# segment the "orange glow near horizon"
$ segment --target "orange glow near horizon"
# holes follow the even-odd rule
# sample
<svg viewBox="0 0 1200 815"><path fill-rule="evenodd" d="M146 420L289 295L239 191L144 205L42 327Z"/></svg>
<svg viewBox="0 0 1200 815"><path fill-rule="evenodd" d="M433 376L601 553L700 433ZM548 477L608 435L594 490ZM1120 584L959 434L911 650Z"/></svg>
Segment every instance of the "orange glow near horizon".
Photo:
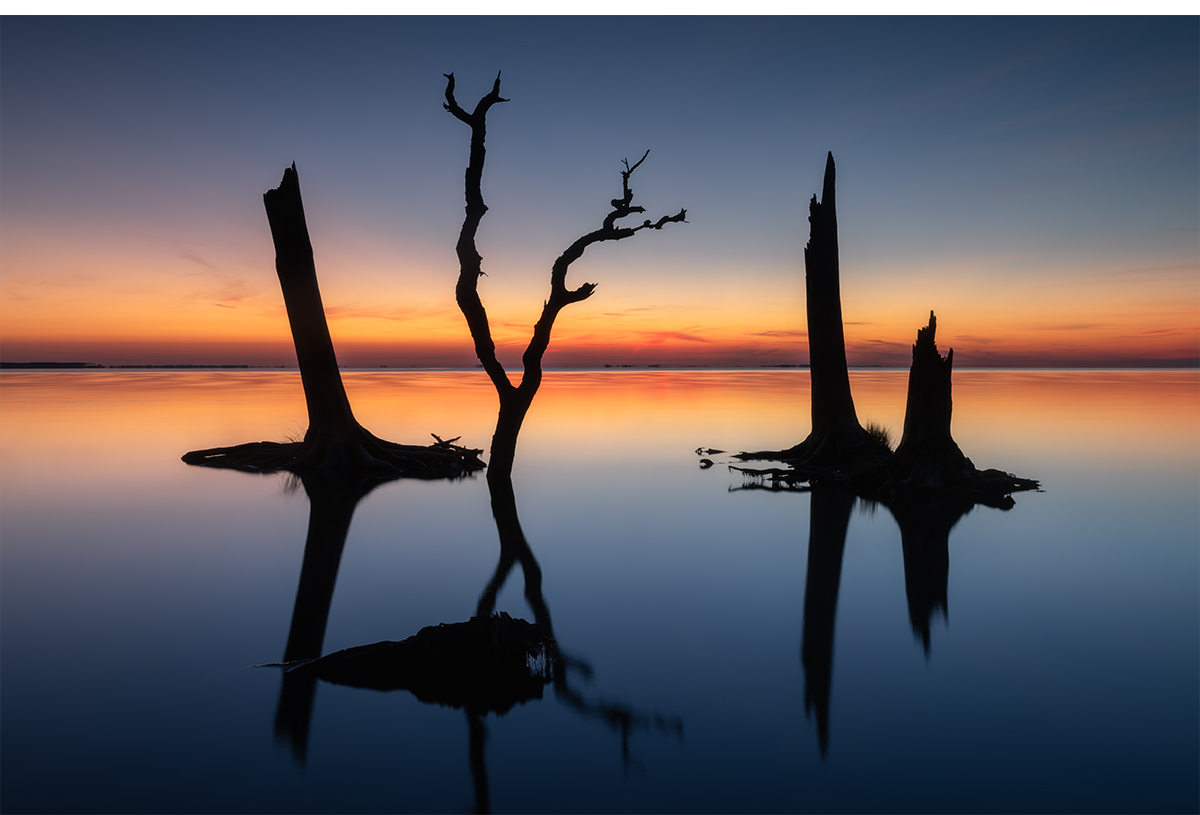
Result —
<svg viewBox="0 0 1200 815"><path fill-rule="evenodd" d="M1047 367L1195 364L1200 352L1200 303L1190 266L1108 273L1086 281L1073 269L998 291L980 291L978 282L962 279L949 286L920 275L880 283L881 270L843 268L843 319L849 364L907 366L916 332L933 309L939 317L938 344L943 351L953 347L958 366ZM91 260L70 252L42 262L22 243L3 252L6 273L0 281L0 353L5 361L77 361L104 364L294 364L288 324L269 255L263 249L237 273L219 273L177 254L164 257L128 247L129 261ZM616 267L589 268L571 274L570 286L588 280L600 283L595 296L560 313L545 363L549 366L657 365L734 367L807 363L808 355L802 269L720 273L708 269L691 286L680 286L676 275ZM374 255L352 270L336 255L321 278L327 317L341 363L348 366L471 367L475 362L472 343L453 298L453 269L423 265L395 273L395 259ZM541 273L533 269L516 280L486 278L480 286L500 358L516 367L541 310Z"/></svg>

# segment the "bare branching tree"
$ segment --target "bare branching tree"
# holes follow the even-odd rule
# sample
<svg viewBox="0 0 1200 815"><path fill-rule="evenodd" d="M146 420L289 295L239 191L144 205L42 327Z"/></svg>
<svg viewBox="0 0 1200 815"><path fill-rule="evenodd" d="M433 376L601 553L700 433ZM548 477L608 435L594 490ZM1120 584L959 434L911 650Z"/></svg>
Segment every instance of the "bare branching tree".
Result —
<svg viewBox="0 0 1200 815"><path fill-rule="evenodd" d="M481 257L476 246L476 234L487 208L480 188L485 155L486 116L491 107L507 100L500 96L500 74L491 89L468 114L454 98L455 82L453 74L446 74L445 109L471 128L469 163L465 175L466 214L456 248L460 266L456 292L457 301L466 319L475 347L476 354L497 390L500 408L488 466L489 476L510 473L520 427L542 380L542 358L548 347L554 321L565 306L587 299L596 289L595 283L584 283L572 290L565 285L568 269L592 244L627 238L644 229L660 230L668 223L685 222L686 210L654 220L646 219L638 226L617 225L626 217L646 212L643 207L634 205L630 179L650 151L632 165L626 160L622 171L622 197L611 200L612 211L607 214L599 228L575 240L554 262L551 272L551 289L522 360L523 372L519 385L513 385L497 356L486 311L479 296L478 281L483 274Z"/></svg>

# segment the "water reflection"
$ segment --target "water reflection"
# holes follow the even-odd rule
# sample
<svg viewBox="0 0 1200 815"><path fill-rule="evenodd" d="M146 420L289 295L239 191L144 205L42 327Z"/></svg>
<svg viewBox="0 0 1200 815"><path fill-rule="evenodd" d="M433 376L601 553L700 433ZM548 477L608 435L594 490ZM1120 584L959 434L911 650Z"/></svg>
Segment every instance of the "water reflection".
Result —
<svg viewBox="0 0 1200 815"><path fill-rule="evenodd" d="M742 489L809 492L810 496L810 521L801 649L806 714L811 717L815 711L818 742L822 757L828 756L829 720L836 612L848 525L856 500L873 509L878 505L835 487L785 487L776 484L746 484ZM885 505L900 529L903 556L905 589L910 624L928 659L930 651L932 622L937 615L948 621L949 534L955 524L975 506L970 501L940 501L900 502Z"/></svg>
<svg viewBox="0 0 1200 815"><path fill-rule="evenodd" d="M341 471L315 470L301 475L288 475L289 489L301 484L309 500L310 513L301 572L283 661L290 662L320 657L343 548L355 509L363 498L384 481L375 478L350 476ZM295 758L302 764L306 757L309 731L316 686L316 676L288 671L283 677L274 728L276 739L290 743Z"/></svg>
<svg viewBox="0 0 1200 815"><path fill-rule="evenodd" d="M829 734L829 715L835 618L847 529L855 497L840 489L818 488L811 491L810 528L801 651L801 661L805 678L805 711L811 716L815 707L819 745L823 757L827 753Z"/></svg>
<svg viewBox="0 0 1200 815"><path fill-rule="evenodd" d="M955 501L928 501L916 503L898 503L887 507L900 528L904 568L906 596L910 621L914 634L921 640L927 659L930 652L931 635L930 630L932 621L939 613L948 623L948 605L947 601L949 566L948 544L950 531L964 515L971 511L973 505L967 502Z"/></svg>
<svg viewBox="0 0 1200 815"><path fill-rule="evenodd" d="M585 716L601 720L621 734L622 758L627 767L633 762L629 749L630 734L635 730L652 728L682 736L682 722L656 714L650 715L639 713L624 705L589 700L570 683L569 677L576 673L590 679L594 671L586 661L568 656L561 650L554 635L551 617L542 593L542 573L520 526L511 476L488 473L488 484L501 547L500 557L495 573L481 594L476 613L480 617L493 614L497 595L516 564L521 564L525 587L524 593L538 623L550 638L549 655L552 681L556 696L574 710Z"/></svg>
<svg viewBox="0 0 1200 815"><path fill-rule="evenodd" d="M326 472L297 476L310 500L310 517L302 570L283 663L284 670L275 723L276 738L289 744L298 763L305 761L317 681L378 690L407 690L422 702L463 709L468 722L469 758L477 811L489 812L490 798L485 756L487 714L503 715L516 705L542 698L542 687L551 683L556 697L581 716L600 721L620 735L623 765L641 767L630 753L630 736L638 730L654 730L682 737L682 721L656 713L644 713L622 704L590 699L574 685L572 677L590 678L594 671L586 661L566 655L556 642L550 611L543 595L541 569L521 529L511 477L489 474L488 486L501 547L496 570L480 594L474 616L466 622L429 626L406 640L380 642L320 656L343 547L356 506L379 482ZM534 616L533 624L494 610L498 595L517 565L521 566L525 596Z"/></svg>

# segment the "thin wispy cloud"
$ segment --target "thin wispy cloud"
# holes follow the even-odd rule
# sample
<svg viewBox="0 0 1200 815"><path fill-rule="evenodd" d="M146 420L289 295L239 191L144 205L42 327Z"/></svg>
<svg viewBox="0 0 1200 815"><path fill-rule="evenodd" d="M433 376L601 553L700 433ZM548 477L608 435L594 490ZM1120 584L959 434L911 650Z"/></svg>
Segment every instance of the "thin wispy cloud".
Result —
<svg viewBox="0 0 1200 815"><path fill-rule="evenodd" d="M1111 325L1110 323L1065 323L1061 324L1037 325L1033 329L1043 331L1059 331L1064 332L1095 329L1107 327Z"/></svg>
<svg viewBox="0 0 1200 815"><path fill-rule="evenodd" d="M953 338L955 342L966 342L976 344L992 344L1000 341L997 337L960 334ZM939 342L939 345L943 343Z"/></svg>
<svg viewBox="0 0 1200 815"><path fill-rule="evenodd" d="M631 314L649 312L657 309L654 307L634 307L617 311L604 312L602 316L609 317L621 317Z"/></svg>
<svg viewBox="0 0 1200 815"><path fill-rule="evenodd" d="M660 330L658 331L646 331L638 332L645 342L656 344L665 342L671 340L675 340L687 342L708 343L712 342L710 339L691 333L683 331L667 330Z"/></svg>
<svg viewBox="0 0 1200 815"><path fill-rule="evenodd" d="M406 322L433 317L441 317L451 312L450 307L437 307L433 308L402 306L390 303L370 304L352 302L326 306L324 310L328 319L332 320L349 319L375 319L398 322ZM500 323L507 327L514 327L513 324Z"/></svg>
<svg viewBox="0 0 1200 815"><path fill-rule="evenodd" d="M253 298L260 292L259 286L245 279L219 272L196 272L185 275L189 277L199 277L208 285L184 295L184 300L204 300L233 307Z"/></svg>
<svg viewBox="0 0 1200 815"><path fill-rule="evenodd" d="M804 330L767 330L759 332L749 332L749 336L778 337L799 337L807 338L808 332Z"/></svg>
<svg viewBox="0 0 1200 815"><path fill-rule="evenodd" d="M190 250L186 250L179 253L179 257L192 262L209 269L214 269L218 268L197 253Z"/></svg>

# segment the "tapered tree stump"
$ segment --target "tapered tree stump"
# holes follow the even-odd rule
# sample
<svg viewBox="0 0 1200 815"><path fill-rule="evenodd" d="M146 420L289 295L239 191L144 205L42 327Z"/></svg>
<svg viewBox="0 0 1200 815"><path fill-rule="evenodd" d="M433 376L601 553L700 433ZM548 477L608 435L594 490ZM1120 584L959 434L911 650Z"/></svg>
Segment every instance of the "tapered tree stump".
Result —
<svg viewBox="0 0 1200 815"><path fill-rule="evenodd" d="M309 414L309 426L301 442L253 442L234 446L193 451L181 457L188 464L261 472L283 470L302 472L326 469L368 473L381 478L413 477L424 478L457 477L483 467L478 451L438 439L434 446L402 445L377 438L356 422L341 378L318 287L312 246L308 234L295 163L285 171L280 187L264 194L264 202L276 251L276 268L285 302Z"/></svg>
<svg viewBox="0 0 1200 815"><path fill-rule="evenodd" d="M739 454L738 458L785 461L799 469L826 472L848 468L860 469L876 467L889 451L859 425L849 382L840 297L840 277L835 188L835 165L831 152L827 157L820 203L813 195L809 207L810 238L804 250L807 317L811 387L811 432L804 441L788 449Z"/></svg>
<svg viewBox="0 0 1200 815"><path fill-rule="evenodd" d="M995 470L978 470L960 450L950 434L952 350L942 359L935 345L936 319L931 311L929 326L919 329L910 374L903 437L894 455L885 441L868 432L859 424L850 390L841 313L835 190L835 165L829 153L823 182L822 201L810 201L810 239L805 251L807 311L810 357L812 431L802 443L784 450L736 454L740 460L772 460L786 463L790 470L733 467L749 476L748 486L775 489L807 489L809 484L837 485L857 495L886 502L948 498L1004 508L1012 506L1011 492L1038 488L1038 482Z"/></svg>
<svg viewBox="0 0 1200 815"><path fill-rule="evenodd" d="M904 428L901 441L885 468L886 477L873 491L885 501L926 500L933 498L955 498L1002 508L1012 507L1011 492L1038 489L1038 482L993 469L979 470L961 451L952 436L950 428L952 409L951 378L953 350L942 358L935 344L936 318L932 311L928 325L918 330L910 372Z"/></svg>

